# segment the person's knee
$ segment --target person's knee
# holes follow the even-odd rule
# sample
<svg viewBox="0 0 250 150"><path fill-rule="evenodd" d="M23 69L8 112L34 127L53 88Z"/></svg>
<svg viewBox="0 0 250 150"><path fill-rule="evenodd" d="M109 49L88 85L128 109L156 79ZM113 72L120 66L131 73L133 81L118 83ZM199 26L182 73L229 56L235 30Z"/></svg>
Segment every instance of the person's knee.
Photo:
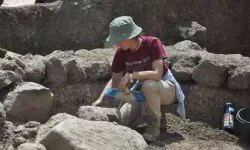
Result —
<svg viewBox="0 0 250 150"><path fill-rule="evenodd" d="M142 88L142 92L145 93L149 91L157 91L158 90L157 81L153 80L145 80L143 83Z"/></svg>

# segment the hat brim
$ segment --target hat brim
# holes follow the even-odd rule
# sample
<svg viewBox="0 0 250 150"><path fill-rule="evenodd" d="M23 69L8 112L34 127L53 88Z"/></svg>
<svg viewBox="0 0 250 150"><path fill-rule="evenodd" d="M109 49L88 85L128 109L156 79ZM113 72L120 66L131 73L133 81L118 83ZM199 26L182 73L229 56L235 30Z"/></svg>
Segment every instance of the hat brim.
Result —
<svg viewBox="0 0 250 150"><path fill-rule="evenodd" d="M142 28L138 26L135 26L135 27L130 35L111 35L111 34L107 37L106 42L106 43L111 44L115 44L116 42L125 40L133 38L140 34L142 32Z"/></svg>

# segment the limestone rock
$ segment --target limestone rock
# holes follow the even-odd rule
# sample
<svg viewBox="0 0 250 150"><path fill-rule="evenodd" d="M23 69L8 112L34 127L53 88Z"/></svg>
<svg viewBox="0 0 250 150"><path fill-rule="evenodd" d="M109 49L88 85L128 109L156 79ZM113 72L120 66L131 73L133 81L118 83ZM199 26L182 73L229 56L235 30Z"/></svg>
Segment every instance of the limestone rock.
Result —
<svg viewBox="0 0 250 150"><path fill-rule="evenodd" d="M16 127L15 127L13 123L9 121L5 121L2 125L1 123L0 134L0 141L4 143L8 143L8 144L10 143L9 139L11 139L8 137L12 137L14 135L14 131Z"/></svg>
<svg viewBox="0 0 250 150"><path fill-rule="evenodd" d="M1 59L0 62L0 68L3 70L10 70L14 72L18 75L18 78L25 80L27 78L24 70L24 66L23 61L22 63L20 59L5 60L7 59Z"/></svg>
<svg viewBox="0 0 250 150"><path fill-rule="evenodd" d="M97 49L93 49L89 51L99 56L104 56L110 58L112 58L114 55L116 51L116 48L105 48L99 49L101 48L95 48Z"/></svg>
<svg viewBox="0 0 250 150"><path fill-rule="evenodd" d="M95 54L91 51L89 51L85 49L79 49L81 50L77 50L74 54L75 56L86 59L91 59L92 57L96 57L99 56Z"/></svg>
<svg viewBox="0 0 250 150"><path fill-rule="evenodd" d="M66 82L73 83L81 82L86 80L87 78L86 72L85 72L87 64L85 60L89 59L88 55L86 58L82 56L84 54L82 53L76 53L76 54L72 51L66 51L64 52L62 51L57 50L50 54L45 57L49 60L46 63L47 73L47 77L45 83L59 83L61 84Z"/></svg>
<svg viewBox="0 0 250 150"><path fill-rule="evenodd" d="M6 150L15 150L15 149L11 144L9 147L8 146Z"/></svg>
<svg viewBox="0 0 250 150"><path fill-rule="evenodd" d="M25 126L24 125L21 125L17 126L17 127L14 131L15 135L16 134L23 132L25 130Z"/></svg>
<svg viewBox="0 0 250 150"><path fill-rule="evenodd" d="M90 61L88 66L86 67L86 71L87 77L91 79L92 80L97 80L106 79L111 76L110 69L110 62L107 60L103 61Z"/></svg>
<svg viewBox="0 0 250 150"><path fill-rule="evenodd" d="M24 138L32 140L35 139L36 135L37 135L38 127L33 127L35 128L26 128L21 134L23 138L24 136Z"/></svg>
<svg viewBox="0 0 250 150"><path fill-rule="evenodd" d="M221 63L220 60L216 59L209 59L207 60L201 61L199 65L196 66L193 72L192 77L194 80L195 81L204 85L218 87L222 86L225 82L227 76L228 70L228 69L225 64Z"/></svg>
<svg viewBox="0 0 250 150"><path fill-rule="evenodd" d="M7 51L4 58L8 59L11 60L9 59L19 58L19 60L22 56L23 55L19 55L19 54L8 51L8 53Z"/></svg>
<svg viewBox="0 0 250 150"><path fill-rule="evenodd" d="M109 71L111 64L111 57L112 53L107 55L104 55L109 52L110 52L110 49L95 49L90 51L84 50L80 50L76 51L74 55L78 57L81 61L80 60L81 64L80 64L84 69L86 73L87 78L93 80L100 80L105 79L111 75L110 70Z"/></svg>
<svg viewBox="0 0 250 150"><path fill-rule="evenodd" d="M52 58L49 58L45 65L46 65L46 82L49 83L62 83L67 81L67 70L65 66L63 64L61 60L55 57L50 57Z"/></svg>
<svg viewBox="0 0 250 150"><path fill-rule="evenodd" d="M120 114L119 115L119 110L114 108L106 108L90 106L81 106L78 111L77 113L78 117L86 120L99 121L110 121L110 122L114 121L119 122L119 118Z"/></svg>
<svg viewBox="0 0 250 150"><path fill-rule="evenodd" d="M2 150L7 150L9 148L11 150L15 150L13 146L13 142L14 132L13 132L15 129L16 128L12 122L6 121L4 123L0 124L0 148L1 150L4 149ZM3 145L3 149L1 146L1 145Z"/></svg>
<svg viewBox="0 0 250 150"><path fill-rule="evenodd" d="M189 45L189 41L187 41L188 43L185 43L185 41L181 42L175 44L177 44L177 48L176 46L164 46L164 49L168 56L168 57L165 61L169 64L173 65L174 64L180 60L184 59L187 60L193 60L190 62L195 62L195 64L199 64L199 61L202 60L209 59L211 54L206 51L200 50L196 50L194 49L196 48L191 46L193 42ZM178 48L179 46L179 50Z"/></svg>
<svg viewBox="0 0 250 150"><path fill-rule="evenodd" d="M219 87L227 84L226 81L228 74L232 74L231 72L237 68L238 67L246 66L246 65L250 64L250 59L241 55L237 54L224 55L222 54L215 54L204 52L199 52L200 58L201 59L199 63L194 70L193 74L193 78L196 82L211 86Z"/></svg>
<svg viewBox="0 0 250 150"><path fill-rule="evenodd" d="M64 113L59 113L53 116L44 124L40 126L36 137L36 142L41 141L42 138L55 126L61 122L68 119L73 119L77 117Z"/></svg>
<svg viewBox="0 0 250 150"><path fill-rule="evenodd" d="M3 105L7 115L7 118L11 120L20 121L28 121L32 120L37 121L45 121L51 111L51 109L53 102L53 95L49 89L43 86L36 83L30 82L25 82L20 84L13 90L14 91L8 93L7 97L4 100Z"/></svg>
<svg viewBox="0 0 250 150"><path fill-rule="evenodd" d="M14 133L22 136L23 137L27 139L33 140L35 137L39 128L40 124L40 123L35 121L31 121L29 122L24 125L19 125L14 131Z"/></svg>
<svg viewBox="0 0 250 150"><path fill-rule="evenodd" d="M202 26L196 22L192 21L188 22L183 22L179 24L181 25L177 25L176 29L177 28L178 29L180 37L186 40L189 40L197 43L202 46L204 46L206 42L206 28Z"/></svg>
<svg viewBox="0 0 250 150"><path fill-rule="evenodd" d="M203 49L196 43L188 40L184 40L184 41L176 43L174 46L175 48L182 51L186 51L191 49L195 50L199 50L203 51L205 49Z"/></svg>
<svg viewBox="0 0 250 150"><path fill-rule="evenodd" d="M84 150L96 150L100 149L107 150L113 149L126 150L128 149L133 150L143 150L147 148L147 144L141 135L135 131L129 128L124 126L116 125L110 122L96 121L91 121L79 119L69 119L64 121L52 128L40 142L42 144L49 150L54 150L58 149L63 150L69 150L73 149ZM56 140L57 144L54 143Z"/></svg>
<svg viewBox="0 0 250 150"><path fill-rule="evenodd" d="M100 94L105 86L107 82L108 81L100 81L96 82L87 82L83 84L82 82L71 84L67 83L60 85L54 85L48 86L51 90L55 97L52 105L57 107L53 107L53 114L64 112L66 112L70 114L76 114L79 108L83 105L88 105L92 103L96 99L100 96Z"/></svg>
<svg viewBox="0 0 250 150"><path fill-rule="evenodd" d="M228 84L229 88L234 89L250 89L250 65L242 67L240 67L236 68L232 73L230 77L228 79Z"/></svg>
<svg viewBox="0 0 250 150"><path fill-rule="evenodd" d="M239 54L219 55L221 54L214 54L211 56L217 59L221 59L220 61L226 66L227 66L228 69L233 69L233 70L240 66L245 66L249 64L250 64L250 60L249 57L243 57L243 56Z"/></svg>
<svg viewBox="0 0 250 150"><path fill-rule="evenodd" d="M200 58L196 55L197 56L192 56L184 58L179 60L173 64L172 69L173 74L178 81L182 81L186 82L194 80L192 78L192 74L195 66L198 65L199 61Z"/></svg>
<svg viewBox="0 0 250 150"><path fill-rule="evenodd" d="M42 144L36 143L23 143L25 144L21 144L18 148L17 150L46 150L46 149Z"/></svg>
<svg viewBox="0 0 250 150"><path fill-rule="evenodd" d="M36 121L31 121L25 124L26 129L27 128L39 127L40 125L40 123Z"/></svg>
<svg viewBox="0 0 250 150"><path fill-rule="evenodd" d="M27 76L27 80L32 82L41 83L41 82L43 79L45 75L45 65L43 61L41 60L43 59L38 57L40 56L25 55L22 59L25 65L25 69L24 70Z"/></svg>
<svg viewBox="0 0 250 150"><path fill-rule="evenodd" d="M14 137L13 140L13 146L16 148L20 145L27 142L28 141L24 138L20 136L16 136L18 137Z"/></svg>
<svg viewBox="0 0 250 150"><path fill-rule="evenodd" d="M3 124L5 120L6 116L6 113L3 106L1 102L0 103L0 124Z"/></svg>
<svg viewBox="0 0 250 150"><path fill-rule="evenodd" d="M76 58L70 58L72 59L68 59L65 64L68 74L67 75L67 82L70 83L75 83L85 81L87 78L87 74L86 76L85 70L83 66L81 66L81 62L80 59Z"/></svg>
<svg viewBox="0 0 250 150"><path fill-rule="evenodd" d="M0 89L1 89L19 80L20 80L20 79L16 73L12 71L8 70L0 70Z"/></svg>

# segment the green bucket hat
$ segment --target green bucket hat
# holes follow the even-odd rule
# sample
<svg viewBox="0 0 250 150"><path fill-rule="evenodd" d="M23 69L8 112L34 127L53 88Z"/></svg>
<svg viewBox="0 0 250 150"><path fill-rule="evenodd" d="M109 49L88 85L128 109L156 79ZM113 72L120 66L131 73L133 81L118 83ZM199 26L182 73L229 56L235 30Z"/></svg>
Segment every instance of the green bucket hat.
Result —
<svg viewBox="0 0 250 150"><path fill-rule="evenodd" d="M127 16L122 16L117 18L116 18L110 23L109 30L109 35L107 39L106 40L109 44L113 44L119 41L130 39L135 37L141 33L142 32L142 28L136 25L132 18L133 17Z"/></svg>

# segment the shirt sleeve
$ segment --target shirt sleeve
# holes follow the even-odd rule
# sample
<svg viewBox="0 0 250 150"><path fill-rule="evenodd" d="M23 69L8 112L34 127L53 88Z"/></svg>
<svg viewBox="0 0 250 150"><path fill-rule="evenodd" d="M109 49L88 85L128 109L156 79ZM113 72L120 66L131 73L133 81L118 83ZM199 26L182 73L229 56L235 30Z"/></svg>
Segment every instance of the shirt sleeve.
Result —
<svg viewBox="0 0 250 150"><path fill-rule="evenodd" d="M115 73L119 73L124 71L125 69L125 57L120 49L117 49L115 55L114 55L111 67L111 71Z"/></svg>
<svg viewBox="0 0 250 150"><path fill-rule="evenodd" d="M151 44L152 48L151 49L151 53L150 58L152 62L159 59L163 59L163 61L166 57L167 59L167 55L160 40L158 39L153 39Z"/></svg>

